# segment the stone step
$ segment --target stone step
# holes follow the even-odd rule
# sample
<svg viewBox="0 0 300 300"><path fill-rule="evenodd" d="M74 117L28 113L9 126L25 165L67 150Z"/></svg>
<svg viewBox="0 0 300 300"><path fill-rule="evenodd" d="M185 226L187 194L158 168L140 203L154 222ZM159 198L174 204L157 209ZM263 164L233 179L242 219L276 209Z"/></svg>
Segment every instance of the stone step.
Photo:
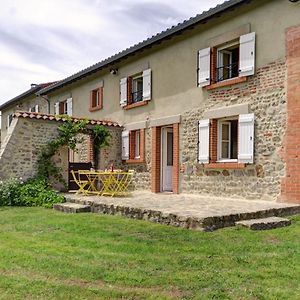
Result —
<svg viewBox="0 0 300 300"><path fill-rule="evenodd" d="M244 220L236 222L235 225L240 225L248 228L252 230L266 230L283 227L291 225L291 221L289 219L277 217L268 217L270 218L256 219Z"/></svg>
<svg viewBox="0 0 300 300"><path fill-rule="evenodd" d="M82 213L91 212L91 207L90 205L86 205L75 203L66 202L64 203L53 204L53 209L59 211L66 213Z"/></svg>

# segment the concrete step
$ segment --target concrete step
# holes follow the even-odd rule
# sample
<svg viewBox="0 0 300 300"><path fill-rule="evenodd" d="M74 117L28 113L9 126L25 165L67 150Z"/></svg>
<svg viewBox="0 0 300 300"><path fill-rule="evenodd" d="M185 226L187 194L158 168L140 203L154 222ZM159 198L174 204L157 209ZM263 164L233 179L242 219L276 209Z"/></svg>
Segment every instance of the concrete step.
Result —
<svg viewBox="0 0 300 300"><path fill-rule="evenodd" d="M86 205L75 203L66 202L64 203L53 204L53 209L59 211L66 213L82 213L91 212L91 207L90 205Z"/></svg>
<svg viewBox="0 0 300 300"><path fill-rule="evenodd" d="M270 218L256 219L244 220L236 222L235 225L239 225L245 227L246 227L252 230L266 230L283 227L291 225L291 221L289 219L277 217L268 217Z"/></svg>

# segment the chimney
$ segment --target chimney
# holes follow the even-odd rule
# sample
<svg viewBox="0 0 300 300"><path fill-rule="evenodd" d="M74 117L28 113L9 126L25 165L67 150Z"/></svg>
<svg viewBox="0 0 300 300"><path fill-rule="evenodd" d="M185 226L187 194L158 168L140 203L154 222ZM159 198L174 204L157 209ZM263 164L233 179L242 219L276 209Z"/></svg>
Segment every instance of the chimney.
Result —
<svg viewBox="0 0 300 300"><path fill-rule="evenodd" d="M32 83L31 86L31 88L35 88L37 85L38 84Z"/></svg>

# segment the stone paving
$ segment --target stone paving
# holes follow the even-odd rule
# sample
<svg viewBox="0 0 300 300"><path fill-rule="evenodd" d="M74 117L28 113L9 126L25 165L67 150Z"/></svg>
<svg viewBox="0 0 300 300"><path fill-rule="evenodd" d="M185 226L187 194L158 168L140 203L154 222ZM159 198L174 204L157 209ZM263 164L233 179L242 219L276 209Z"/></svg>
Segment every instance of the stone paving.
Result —
<svg viewBox="0 0 300 300"><path fill-rule="evenodd" d="M148 220L154 222L192 229L205 230L212 230L227 226L234 226L236 221L269 217L276 216L284 216L300 213L300 205L288 203L279 203L270 201L248 200L244 200L229 198L223 198L186 194L175 195L170 193L155 194L144 191L136 191L129 197L116 198L99 196L84 196L69 193L65 195L67 201L70 202L90 205L92 212L98 213L123 215L131 218Z"/></svg>

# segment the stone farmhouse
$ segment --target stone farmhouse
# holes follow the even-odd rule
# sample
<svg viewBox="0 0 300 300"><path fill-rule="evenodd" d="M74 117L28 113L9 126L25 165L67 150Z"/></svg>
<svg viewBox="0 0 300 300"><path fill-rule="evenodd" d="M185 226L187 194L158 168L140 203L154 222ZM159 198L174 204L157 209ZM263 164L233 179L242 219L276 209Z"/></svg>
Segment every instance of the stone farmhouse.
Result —
<svg viewBox="0 0 300 300"><path fill-rule="evenodd" d="M207 195L294 202L300 203L300 70L300 2L284 0L230 0L211 9L62 80L51 84L34 86L28 91L2 105L2 139L0 157L0 176L25 175L17 173L23 168L3 167L10 163L21 165L24 157L33 174L36 153L33 134L40 143L49 136L43 124L58 123L62 120L54 115L68 114L75 118L88 118L92 123L102 122L114 132L110 147L101 151L99 168L107 168L111 163L125 169L136 169L135 188L154 192L193 193ZM78 153L68 153L66 162L91 163L92 140L88 137ZM17 154L29 130L32 147L26 147L21 156Z"/></svg>

